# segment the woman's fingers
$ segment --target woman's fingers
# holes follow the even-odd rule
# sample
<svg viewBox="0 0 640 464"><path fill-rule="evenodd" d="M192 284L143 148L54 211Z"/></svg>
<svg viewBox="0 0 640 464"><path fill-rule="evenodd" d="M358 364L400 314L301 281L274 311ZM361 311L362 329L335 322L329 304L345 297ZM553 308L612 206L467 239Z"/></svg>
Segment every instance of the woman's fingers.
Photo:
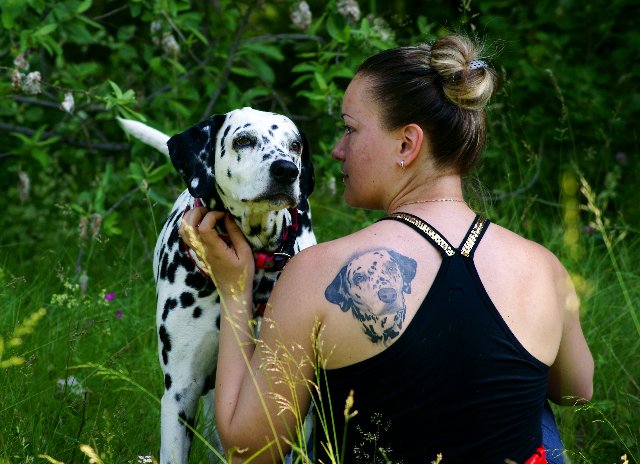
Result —
<svg viewBox="0 0 640 464"><path fill-rule="evenodd" d="M253 254L251 248L244 235L230 214L226 214L224 220L226 229L237 255L240 259L249 257L253 261Z"/></svg>

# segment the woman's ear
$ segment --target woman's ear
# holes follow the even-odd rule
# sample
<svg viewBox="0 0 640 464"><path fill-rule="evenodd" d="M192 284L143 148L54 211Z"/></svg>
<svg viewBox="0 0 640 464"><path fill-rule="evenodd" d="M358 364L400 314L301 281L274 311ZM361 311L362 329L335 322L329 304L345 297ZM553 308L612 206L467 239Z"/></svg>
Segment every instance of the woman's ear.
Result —
<svg viewBox="0 0 640 464"><path fill-rule="evenodd" d="M424 132L420 126L412 123L403 127L400 131L400 137L402 145L401 147L400 156L404 167L409 166L418 156L422 150L424 139Z"/></svg>

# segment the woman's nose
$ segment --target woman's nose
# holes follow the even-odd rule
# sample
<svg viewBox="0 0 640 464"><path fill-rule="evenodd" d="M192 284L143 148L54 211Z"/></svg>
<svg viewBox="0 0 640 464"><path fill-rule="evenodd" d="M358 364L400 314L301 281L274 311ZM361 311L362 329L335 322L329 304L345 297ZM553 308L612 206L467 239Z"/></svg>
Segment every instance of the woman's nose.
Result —
<svg viewBox="0 0 640 464"><path fill-rule="evenodd" d="M343 158L343 146L342 148L343 137L341 137L335 146L332 151L332 155L333 159L338 160L342 160Z"/></svg>

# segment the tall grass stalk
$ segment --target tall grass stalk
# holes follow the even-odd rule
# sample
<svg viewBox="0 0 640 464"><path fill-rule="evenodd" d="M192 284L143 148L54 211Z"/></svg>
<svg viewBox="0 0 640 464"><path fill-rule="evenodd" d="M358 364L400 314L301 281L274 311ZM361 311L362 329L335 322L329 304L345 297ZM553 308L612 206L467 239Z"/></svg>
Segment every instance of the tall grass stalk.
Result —
<svg viewBox="0 0 640 464"><path fill-rule="evenodd" d="M596 202L596 196L587 180L580 174L581 192L587 201L586 209L594 215L596 229L600 232L606 248L608 256L614 269L614 272L623 294L626 304L628 310L639 337L640 335L640 320L637 315L635 306L630 295L630 292L623 278L623 274L616 255L613 249L612 241L604 222L602 210L598 206Z"/></svg>

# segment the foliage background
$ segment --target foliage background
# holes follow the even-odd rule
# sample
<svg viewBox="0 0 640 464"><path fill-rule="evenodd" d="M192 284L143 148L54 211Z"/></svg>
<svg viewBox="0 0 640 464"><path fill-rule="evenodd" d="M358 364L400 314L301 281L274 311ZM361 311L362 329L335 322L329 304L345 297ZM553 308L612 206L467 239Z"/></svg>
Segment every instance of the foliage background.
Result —
<svg viewBox="0 0 640 464"><path fill-rule="evenodd" d="M447 30L463 30L487 42L486 57L503 73L503 87L490 108L490 144L484 161L468 184L470 201L497 222L550 247L573 274L583 301L585 330L597 362L595 402L579 411L557 410L564 438L575 462L616 463L624 453L632 461L640 455L640 325L638 321L640 198L638 194L640 91L640 30L637 26L637 1L625 0L511 2L495 0L360 2L357 16L352 2L308 1L313 20L303 28L291 19L299 4L291 1L65 0L1 0L0 9L0 187L0 364L0 462L30 462L45 453L69 463L84 460L78 444L91 443L110 462L130 462L158 450L157 428L162 384L155 353L154 298L151 258L155 238L170 205L183 186L167 159L145 146L127 140L115 121L115 115L140 119L169 134L180 132L209 115L247 106L289 114L308 135L315 161L317 186L312 202L317 237L323 241L361 227L380 213L350 210L341 203L338 167L329 154L340 130L340 98L357 64L375 50L433 39ZM119 374L104 378L104 366ZM42 307L48 314L28 319ZM40 72L40 84L26 82ZM115 300L105 301L104 293L115 293Z"/></svg>

